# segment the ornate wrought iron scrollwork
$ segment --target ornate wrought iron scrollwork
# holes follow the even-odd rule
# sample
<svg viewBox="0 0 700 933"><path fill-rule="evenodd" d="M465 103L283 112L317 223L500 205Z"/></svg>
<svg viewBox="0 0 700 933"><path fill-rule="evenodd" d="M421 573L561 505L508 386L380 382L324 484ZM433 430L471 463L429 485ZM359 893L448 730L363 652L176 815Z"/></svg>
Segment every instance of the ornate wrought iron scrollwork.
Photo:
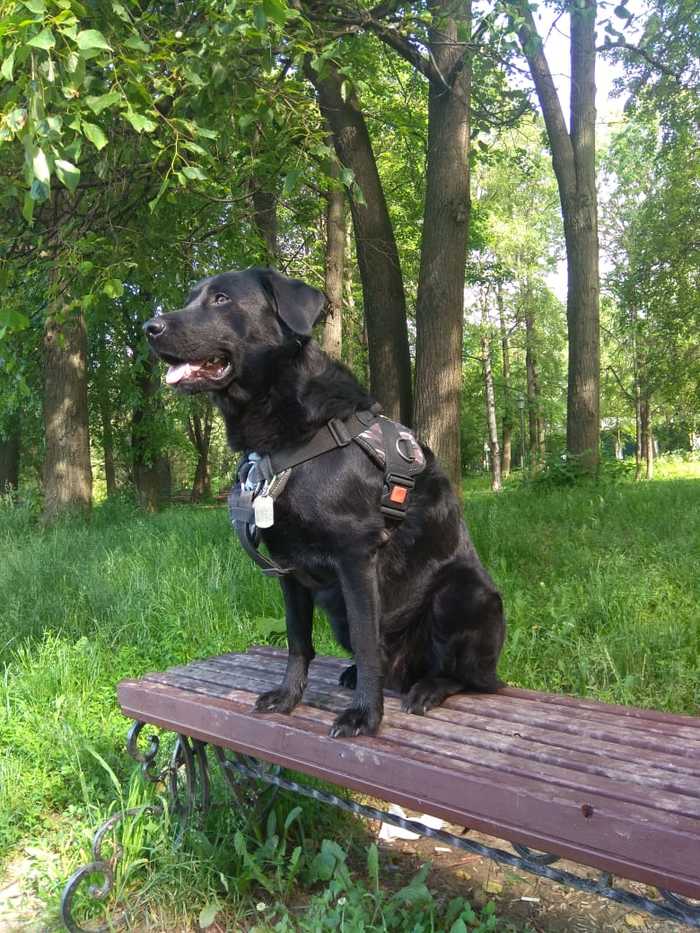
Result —
<svg viewBox="0 0 700 933"><path fill-rule="evenodd" d="M157 767L156 760L160 747L159 737L154 734L148 735L148 746L145 751L139 748L138 742L145 723L136 721L129 730L127 738L127 752L140 766L144 779L150 783L163 785L169 793L171 811L178 819L179 824L174 841L175 846L180 843L194 811L205 812L210 804L210 785L205 744L183 735L177 737L169 762L161 768ZM95 901L105 901L113 889L116 867L122 855L122 847L115 841L111 858L103 858L101 848L106 835L127 817L136 817L146 812L160 816L165 808L159 804L145 804L113 815L100 826L94 836L92 846L92 861L76 870L66 884L61 901L61 917L66 928L73 933L88 933L73 918L72 913L75 894L83 883L93 875L102 875L102 884L91 884L87 890L88 895ZM99 933L114 928L119 921L112 918L110 925L91 926L89 933Z"/></svg>
<svg viewBox="0 0 700 933"><path fill-rule="evenodd" d="M90 876L98 874L104 877L101 885L91 884L87 890L89 897L97 901L104 901L113 889L116 866L122 854L122 847L115 841L111 857L105 858L102 854L102 846L106 835L127 817L136 817L146 813L162 815L162 806L147 804L125 810L112 816L103 823L94 834L91 851L93 860L75 871L68 881L63 892L60 906L61 918L67 930L71 933L101 933L115 928L114 918L110 923L91 927L89 931L77 924L72 915L73 900L78 889Z"/></svg>

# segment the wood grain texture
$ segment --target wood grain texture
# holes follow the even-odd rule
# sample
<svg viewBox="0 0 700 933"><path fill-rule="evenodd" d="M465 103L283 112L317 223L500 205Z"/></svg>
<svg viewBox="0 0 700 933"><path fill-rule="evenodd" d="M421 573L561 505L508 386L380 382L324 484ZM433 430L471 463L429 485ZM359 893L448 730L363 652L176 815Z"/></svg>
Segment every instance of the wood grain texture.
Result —
<svg viewBox="0 0 700 933"><path fill-rule="evenodd" d="M620 876L668 888L690 897L700 897L700 719L509 688L494 695L458 695L422 718L402 712L398 695L385 691L385 716L378 736L331 740L327 733L337 711L347 706L351 693L336 684L346 662L336 658L317 658L312 664L304 701L289 716L253 714L255 696L280 681L287 653L276 649L256 648L244 654L229 654L190 663L119 684L119 699L125 715L248 754L514 842L555 853Z"/></svg>

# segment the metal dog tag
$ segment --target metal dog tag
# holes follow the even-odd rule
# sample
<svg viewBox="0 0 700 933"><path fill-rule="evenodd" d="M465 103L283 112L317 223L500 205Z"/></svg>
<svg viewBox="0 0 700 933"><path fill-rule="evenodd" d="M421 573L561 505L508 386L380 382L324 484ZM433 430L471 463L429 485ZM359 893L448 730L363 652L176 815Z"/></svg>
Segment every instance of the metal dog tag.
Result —
<svg viewBox="0 0 700 933"><path fill-rule="evenodd" d="M274 523L274 500L269 494L261 494L254 499L253 506L255 518L255 525L259 528L270 528Z"/></svg>

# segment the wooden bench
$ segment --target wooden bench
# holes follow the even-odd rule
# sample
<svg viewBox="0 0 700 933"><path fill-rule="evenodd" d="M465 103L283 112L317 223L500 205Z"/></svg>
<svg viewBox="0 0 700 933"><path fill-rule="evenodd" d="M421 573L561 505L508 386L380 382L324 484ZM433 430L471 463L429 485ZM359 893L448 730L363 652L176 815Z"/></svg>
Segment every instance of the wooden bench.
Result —
<svg viewBox="0 0 700 933"><path fill-rule="evenodd" d="M124 714L137 722L130 739L130 751L153 775L157 741L144 753L136 743L144 722L180 734L176 764L186 766L191 795L199 779L204 798L208 796L207 745L229 776L235 771L366 815L406 827L465 849L655 914L700 928L700 719L506 687L494 695L459 695L422 718L401 712L398 696L387 692L383 724L378 736L331 740L327 733L336 712L349 704L350 692L338 686L338 675L347 662L334 658L317 658L312 664L304 702L289 716L253 714L254 697L280 681L287 653L265 646L196 662L120 683L117 694ZM514 846L515 852L489 847L467 837L436 830L305 785L276 769L265 769L259 762L270 763L506 840ZM613 886L613 875L654 886L662 892L658 901ZM579 876L552 865L560 856L601 871L600 879Z"/></svg>

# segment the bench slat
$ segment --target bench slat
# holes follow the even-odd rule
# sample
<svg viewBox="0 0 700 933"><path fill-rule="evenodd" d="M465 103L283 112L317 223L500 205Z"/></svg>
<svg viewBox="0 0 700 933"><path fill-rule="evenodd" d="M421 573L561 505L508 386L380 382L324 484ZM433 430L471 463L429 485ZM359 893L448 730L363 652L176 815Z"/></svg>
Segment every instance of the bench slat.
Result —
<svg viewBox="0 0 700 933"><path fill-rule="evenodd" d="M694 774L675 773L659 766L657 757L652 757L651 762L635 760L636 750L630 747L620 753L620 747L607 742L607 747L616 752L616 757L606 756L603 760L595 747L583 749L578 742L565 749L549 744L552 730L522 730L508 729L497 732L484 732L483 724L491 725L492 720L482 717L468 717L453 710L442 708L432 711L430 717L419 717L401 713L399 701L394 694L387 694L385 698L385 707L400 716L401 727L426 734L434 734L467 746L515 755L519 758L573 768L577 771L609 777L615 780L632 781L646 787L653 786L693 797L695 802L693 812L700 813L700 768ZM232 676L249 676L255 673L255 668L235 666L212 659L184 668L173 668L171 673L178 671L218 684L230 684ZM313 672L313 684L330 691L337 687L336 673ZM338 687L340 701L333 708L340 708L351 700L352 692ZM248 687L258 693L270 686L252 678ZM310 702L307 694L306 705L317 705Z"/></svg>
<svg viewBox="0 0 700 933"><path fill-rule="evenodd" d="M500 717L494 703L483 716L482 696L463 695L423 718L401 712L396 696L387 695L385 717L379 736L344 740L328 738L327 732L335 712L348 704L350 693L336 686L337 676L347 662L329 658L313 662L305 702L289 716L251 714L256 694L277 684L286 658L282 652L265 650L210 659L119 685L119 700L126 715L266 760L509 840L568 857L588 865L694 897L700 897L700 777L658 766L670 759L698 767L700 762L679 753L676 730L682 724L669 722L665 753L656 738L652 761L649 750L628 745L630 758L607 757L597 745L613 745L620 728L609 723L604 727L586 718L580 724L574 709L553 710L554 722L542 729L543 702L537 701L536 726L518 724L518 710L531 708L531 700L501 694L509 717ZM567 719L590 733L577 747L554 745L547 739L573 741ZM591 728L608 736L600 741L590 735ZM490 732L480 726L483 721L492 725ZM587 700L589 714L599 715ZM479 716L461 709L478 709Z"/></svg>
<svg viewBox="0 0 700 933"><path fill-rule="evenodd" d="M386 699L386 711L392 715L384 721L381 738L407 749L423 749L437 756L446 756L452 760L477 761L480 766L492 768L502 781L506 775L530 779L534 771L538 779L552 786L573 788L588 793L604 791L610 798L676 814L700 818L700 786L689 792L683 788L654 787L650 795L650 782L631 781L629 774L613 774L595 775L568 762L553 765L539 758L525 757L517 752L521 742L516 738L508 750L493 750L473 741L477 733L437 723L432 717L419 717L402 712L396 700ZM183 669L156 676L157 682L186 687L195 684L206 684L204 689L226 697L232 681L231 675L212 670L204 671L199 664L197 676L190 676ZM330 688L321 692L312 685L305 692L305 706L337 713L348 705L348 697L332 693ZM269 687L269 683L238 670L235 677L237 687L256 695Z"/></svg>

